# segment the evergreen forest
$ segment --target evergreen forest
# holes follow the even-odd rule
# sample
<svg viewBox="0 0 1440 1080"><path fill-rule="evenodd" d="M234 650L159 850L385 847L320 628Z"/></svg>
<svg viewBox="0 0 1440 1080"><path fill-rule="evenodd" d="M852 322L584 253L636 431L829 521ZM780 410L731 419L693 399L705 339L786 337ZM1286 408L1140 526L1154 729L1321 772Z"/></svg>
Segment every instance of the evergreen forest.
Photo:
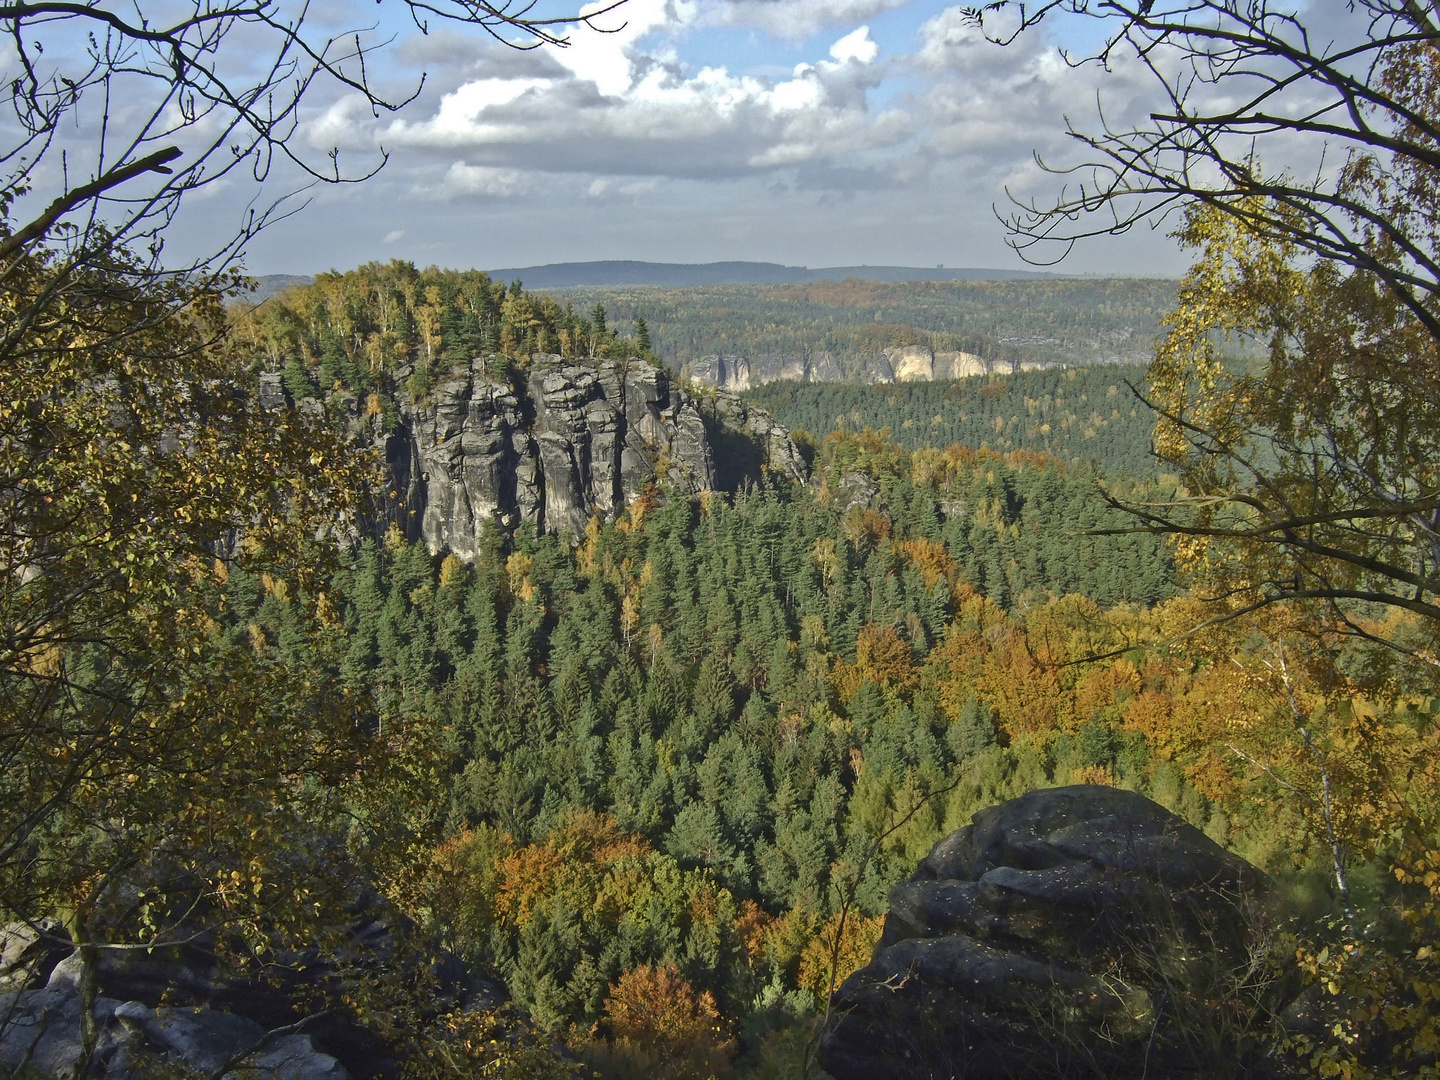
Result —
<svg viewBox="0 0 1440 1080"><path fill-rule="evenodd" d="M1102 366L1050 369L948 381L879 384L771 382L749 390L743 397L766 409L789 428L819 437L832 430L886 430L890 438L907 449L940 448L955 444L1004 453L1016 450L1046 454L1073 466L1092 461L1108 474L1136 477L1156 475L1156 462L1149 445L1155 417L1143 400L1146 369L1136 366Z"/></svg>
<svg viewBox="0 0 1440 1080"><path fill-rule="evenodd" d="M372 86L386 42L272 4L122 5L36 0L0 10L14 60L0 180L0 1080L325 1078L384 1080L825 1080L816 1051L838 1029L836 988L880 953L902 961L864 993L913 1000L924 1025L967 993L990 998L943 1033L957 1048L983 1026L1085 1080L1121 1080L1088 1050L1126 1043L1136 1080L1440 1080L1440 19L1433 4L1357 0L1341 46L1312 13L1255 0L1032 4L1016 23L1004 2L965 13L964 47L1027 32L1048 13L1086 20L1098 70L1128 64L1138 119L1067 132L1097 160L1079 185L1016 208L1010 239L1019 250L1164 221L1193 261L1184 278L578 289L543 296L480 272L377 261L257 297L238 265L248 244L291 211L260 196L189 265L170 265L182 202L245 180L361 182L374 172L311 140L307 92L377 120L401 107ZM947 848L924 896L963 909L965 932L897 939L905 879L976 812L1037 790L1075 785L1090 806L1151 801L1152 834L1072 820L994 863ZM416 25L488 31L497 49L558 46L593 15L468 0L402 0ZM821 356L851 383L766 383L743 399L685 381L695 360L727 354L764 362ZM902 345L975 353L1009 375L875 386L872 364ZM1194 884L1246 926L1198 916L1168 846L1178 836L1239 872ZM923 1059L898 1023L896 1074L959 1076L958 1056ZM1261 151L1328 139L1327 168L1294 173ZM1123 872L1148 858L1141 920L1115 915ZM963 978L1004 955L1034 980ZM1098 973L1069 966L1072 945L1094 927ZM837 50L806 78L860 69Z"/></svg>
<svg viewBox="0 0 1440 1080"><path fill-rule="evenodd" d="M646 319L657 354L679 371L701 356L732 355L751 359L796 358L828 351L845 377L863 380L874 357L888 348L923 344L937 351L968 351L996 363L1088 364L1099 362L1146 363L1165 314L1174 307L1175 282L1155 279L1102 278L1043 281L969 281L885 283L854 280L796 285L574 288L554 292L581 310L603 303L620 329L628 331L637 315Z"/></svg>

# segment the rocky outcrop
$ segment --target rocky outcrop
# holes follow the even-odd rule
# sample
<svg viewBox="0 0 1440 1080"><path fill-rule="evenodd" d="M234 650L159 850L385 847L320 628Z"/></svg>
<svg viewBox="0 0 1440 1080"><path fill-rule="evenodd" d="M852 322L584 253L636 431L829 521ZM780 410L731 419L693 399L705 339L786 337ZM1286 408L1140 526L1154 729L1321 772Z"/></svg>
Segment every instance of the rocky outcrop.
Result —
<svg viewBox="0 0 1440 1080"><path fill-rule="evenodd" d="M689 376L692 381L700 384L742 393L752 387L752 375L750 362L745 356L704 356L690 366Z"/></svg>
<svg viewBox="0 0 1440 1080"><path fill-rule="evenodd" d="M0 991L32 989L45 983L56 964L73 950L68 934L58 920L46 917L32 923L14 922L0 928Z"/></svg>
<svg viewBox="0 0 1440 1080"><path fill-rule="evenodd" d="M809 479L809 466L787 429L775 421L766 410L746 404L733 393L718 391L698 402L714 452L716 467L716 485L723 490L736 490L748 481L759 480L767 476L802 483Z"/></svg>
<svg viewBox="0 0 1440 1080"><path fill-rule="evenodd" d="M894 380L898 382L949 380L989 374L997 372L1012 373L1015 366L1009 363L999 364L972 353L959 351L933 352L928 346L907 346L886 351L886 357L894 373ZM1026 371L1036 366L1022 363L1019 368Z"/></svg>
<svg viewBox="0 0 1440 1080"><path fill-rule="evenodd" d="M210 1008L156 1007L138 1000L123 1000L101 994L93 1003L97 1036L89 1073L113 1080L138 1080L146 1076L181 1074L223 1076L229 1080L258 1075L283 1080L350 1080L350 1074L335 1057L320 1051L299 1022L271 1030L243 1016ZM77 964L69 960L57 964L44 987L0 993L0 1066L19 1072L27 1069L42 1076L70 1077L82 1054L80 1017L82 1007Z"/></svg>
<svg viewBox="0 0 1440 1080"><path fill-rule="evenodd" d="M355 999L356 989L381 977L413 980L428 989L427 1007L436 1012L500 1006L505 1000L505 989L443 950L429 950L413 938L414 927L375 898L362 895L355 900L353 922L334 928L330 947L276 948L268 953L265 969L238 970L220 959L215 932L196 925L179 933L185 943L147 948L98 948L95 960L97 1045L91 1073L119 1080L169 1074L155 1066L181 1066L186 1072L213 1075L231 1058L238 1059L234 1077L276 1076L282 1080L391 1080L401 1074L395 1051L361 1020L336 1003ZM0 928L0 953L7 978L0 982L0 1074L25 1064L44 1075L68 1077L80 1053L80 958L62 927L50 919Z"/></svg>
<svg viewBox="0 0 1440 1080"><path fill-rule="evenodd" d="M950 380L990 374L1010 374L1016 371L1027 371L1053 365L1034 361L1011 362L994 360L964 351L935 351L923 344L884 349L845 371L830 352L778 357L707 356L692 362L684 371L693 384L741 392L770 381L826 382L849 381L877 383Z"/></svg>
<svg viewBox="0 0 1440 1080"><path fill-rule="evenodd" d="M1017 1078L1261 1075L1264 1071L1263 1034L1294 989L1264 951L1271 885L1261 873L1141 795L1111 788L1082 786L1038 791L977 813L971 824L940 841L910 879L892 890L883 935L870 963L838 989L819 1053L823 1067L837 1080L895 1077Z"/></svg>
<svg viewBox="0 0 1440 1080"><path fill-rule="evenodd" d="M509 533L526 524L541 532L583 533L592 516L611 521L652 482L688 493L735 486L768 472L803 480L809 471L789 435L761 410L741 408L737 402L711 407L705 416L694 395L673 383L665 371L638 360L568 361L556 356L540 356L519 379L494 372L485 358L437 383L421 400L401 400L401 423L387 440L386 455L394 477L399 516L411 538L423 538L433 552L447 550L466 560L474 557L489 524Z"/></svg>
<svg viewBox="0 0 1440 1080"><path fill-rule="evenodd" d="M741 392L763 383L781 380L805 382L834 382L849 379L863 381L891 381L888 377L882 379L870 374L868 366L864 371L845 371L830 351L819 350L797 355L738 356L730 355L714 355L702 357L687 364L681 373L694 385Z"/></svg>

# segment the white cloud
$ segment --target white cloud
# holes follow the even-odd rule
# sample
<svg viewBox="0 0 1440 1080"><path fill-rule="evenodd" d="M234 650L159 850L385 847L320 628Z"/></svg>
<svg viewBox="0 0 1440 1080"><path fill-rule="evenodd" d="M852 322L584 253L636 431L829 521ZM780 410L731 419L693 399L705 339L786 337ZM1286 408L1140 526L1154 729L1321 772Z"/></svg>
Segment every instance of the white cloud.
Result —
<svg viewBox="0 0 1440 1080"><path fill-rule="evenodd" d="M615 195L627 198L635 198L652 193L658 188L659 184L657 180L627 181L613 177L598 177L589 184L585 192L587 198L600 199Z"/></svg>
<svg viewBox="0 0 1440 1080"><path fill-rule="evenodd" d="M662 27L681 28L693 20L695 4L666 0L627 0L617 10L596 17L595 28L609 32L597 32L581 27L568 35L569 45L556 53L556 59L578 79L592 83L602 95L621 96L633 85L637 73L634 46L638 39L652 31ZM600 0L580 8L582 15L599 12L612 5L613 0Z"/></svg>
<svg viewBox="0 0 1440 1080"><path fill-rule="evenodd" d="M389 231L382 239L382 244L388 245L398 242L404 238L407 233L403 228Z"/></svg>
<svg viewBox="0 0 1440 1080"><path fill-rule="evenodd" d="M397 118L375 118L354 99L339 100L312 125L311 139L324 145L385 147L412 160L430 159L433 179L416 184L428 199L521 195L542 175L575 175L591 199L614 197L623 182L665 178L726 182L747 176L777 176L785 184L843 192L920 184L936 168L993 182L1032 182L1032 148L1052 156L1064 148L1066 112L1088 119L1097 85L1142 102L1135 71L1068 68L1042 33L1025 36L1008 49L987 42L958 6L937 13L918 27L913 52L883 56L868 23L850 26L833 38L818 59L797 64L786 78L766 79L714 63L689 69L679 58L690 29L717 22L797 25L802 10L808 26L824 26L885 10L892 0L724 0L701 7L698 1L632 0L597 19L612 35L577 27L568 48L506 67L488 56L471 61L451 42L426 47L471 76L449 81L444 92ZM870 98L897 77L906 81L878 110Z"/></svg>
<svg viewBox="0 0 1440 1080"><path fill-rule="evenodd" d="M836 62L843 63L853 61L863 64L871 64L879 55L879 45L870 37L870 29L868 25L863 25L836 41L829 50L829 54Z"/></svg>
<svg viewBox="0 0 1440 1080"><path fill-rule="evenodd" d="M610 42L595 44L598 35L576 36L576 47L588 42L589 55L560 54L573 77L485 77L467 81L444 95L429 116L374 125L373 137L390 149L465 152L464 168L614 176L716 179L839 159L853 165L859 156L883 153L911 136L913 125L897 109L876 115L867 96L885 78L879 48L865 25L838 37L828 50L830 58L797 65L789 78L775 82L709 65L689 74L661 50L642 51L635 43L645 27L681 17L659 0L634 0L623 9L633 22ZM472 182L452 164L444 182L433 187L436 198L473 194L477 184L507 195L519 182L501 172ZM599 57L611 66L594 79L580 75L594 68Z"/></svg>
<svg viewBox="0 0 1440 1080"><path fill-rule="evenodd" d="M468 165L464 160L451 163L438 190L424 191L423 194L441 199L471 196L482 196L508 198L522 193L525 186L523 173L518 169Z"/></svg>
<svg viewBox="0 0 1440 1080"><path fill-rule="evenodd" d="M372 150L375 144L373 133L376 118L372 108L360 93L349 93L334 101L321 115L307 125L306 140L311 146L320 149L338 148Z"/></svg>
<svg viewBox="0 0 1440 1080"><path fill-rule="evenodd" d="M725 0L708 8L698 20L704 24L754 27L784 40L801 41L820 31L840 26L853 26L882 13L904 7L910 0Z"/></svg>

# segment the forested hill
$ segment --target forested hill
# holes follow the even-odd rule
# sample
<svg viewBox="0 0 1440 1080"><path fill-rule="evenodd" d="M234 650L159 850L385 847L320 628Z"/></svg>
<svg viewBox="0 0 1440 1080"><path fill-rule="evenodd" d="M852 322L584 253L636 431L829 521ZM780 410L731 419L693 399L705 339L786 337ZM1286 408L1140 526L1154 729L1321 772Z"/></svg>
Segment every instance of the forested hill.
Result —
<svg viewBox="0 0 1440 1080"><path fill-rule="evenodd" d="M551 300L493 282L483 274L417 270L406 263L320 276L313 284L290 288L257 307L234 307L232 339L259 373L260 399L265 408L322 412L383 451L389 474L380 520L398 520L409 539L423 538L430 548L473 558L486 528L581 534L593 516L609 522L658 484L684 493L733 489L759 480L763 471L803 481L808 471L798 449L762 410L742 406L732 395L692 394L658 363L643 338L624 339L608 328L602 308L585 318Z"/></svg>
<svg viewBox="0 0 1440 1080"><path fill-rule="evenodd" d="M698 264L659 263L638 261L593 261L490 270L491 277L505 281L520 279L533 289L643 285L678 287L717 285L796 284L852 279L894 282L986 280L1050 280L1062 275L1031 271L976 268L924 268L897 266L846 266L815 269L771 263L735 261Z"/></svg>
<svg viewBox="0 0 1440 1080"><path fill-rule="evenodd" d="M829 367L833 372L811 378L871 380L876 361L888 349L912 345L974 354L992 366L1148 362L1162 318L1175 306L1176 282L1151 279L1081 279L1038 281L965 281L889 283L852 280L795 285L733 285L698 288L621 287L568 289L562 297L581 311L603 303L614 325L625 333L636 316L645 317L655 351L678 371L712 355L747 357L756 382L779 378L784 366L809 359L812 370Z"/></svg>
<svg viewBox="0 0 1440 1080"><path fill-rule="evenodd" d="M1131 387L1142 388L1146 369L1137 365L1045 370L931 383L901 383L873 386L845 383L769 383L747 392L745 399L768 410L783 426L822 438L832 430L886 429L898 444L910 450L959 444L998 451L1044 452L1071 464L1093 460L1105 473L1127 476L1153 476L1156 466L1150 450L1154 416Z"/></svg>

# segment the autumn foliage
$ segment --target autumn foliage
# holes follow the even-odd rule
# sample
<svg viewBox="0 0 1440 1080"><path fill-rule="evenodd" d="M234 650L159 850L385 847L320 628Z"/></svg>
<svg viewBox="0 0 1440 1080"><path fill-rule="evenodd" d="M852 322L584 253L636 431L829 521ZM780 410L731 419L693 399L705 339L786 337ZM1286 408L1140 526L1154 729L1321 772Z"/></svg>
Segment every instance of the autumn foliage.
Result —
<svg viewBox="0 0 1440 1080"><path fill-rule="evenodd" d="M664 1080L710 1080L725 1071L736 1048L735 1040L729 1035L714 998L708 991L697 992L672 965L653 967L643 965L624 973L610 989L605 1002L604 1023L612 1039L606 1050L592 1050L606 1075Z"/></svg>

